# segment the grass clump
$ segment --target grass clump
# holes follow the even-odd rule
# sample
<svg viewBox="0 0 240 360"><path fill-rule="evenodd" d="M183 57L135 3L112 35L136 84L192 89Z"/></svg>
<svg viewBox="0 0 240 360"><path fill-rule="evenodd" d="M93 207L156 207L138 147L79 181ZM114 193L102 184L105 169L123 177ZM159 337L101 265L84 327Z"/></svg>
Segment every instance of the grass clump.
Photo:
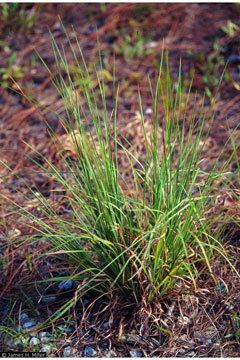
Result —
<svg viewBox="0 0 240 360"><path fill-rule="evenodd" d="M76 159L65 162L67 172L62 172L51 162L46 159L48 170L65 191L65 198L71 211L71 218L63 218L54 207L38 194L39 203L42 207L42 219L25 210L25 215L32 220L32 224L37 230L36 238L45 238L51 243L52 253L61 254L71 263L74 269L73 277L78 283L75 300L80 298L85 293L95 291L99 296L116 294L130 301L149 303L167 294L181 278L194 286L203 268L211 274L211 261L216 251L226 256L216 232L212 230L210 217L205 214L211 201L213 183L221 174L217 173L215 165L209 173L200 170L206 135L204 128L204 122L209 120L203 106L197 112L197 101L188 113L190 93L183 93L180 70L178 80L174 83L171 77L167 56L162 55L158 76L155 86L149 82L152 97L153 119L149 133L146 128L141 98L139 94L140 121L145 141L145 151L141 159L130 150L128 140L122 136L117 122L118 89L115 85L115 104L111 112L107 107L106 88L102 79L98 77L99 100L94 89L87 85L91 83L90 75L80 47L77 42L79 55L70 41L70 45L81 77L81 94L74 83L65 54L53 41L53 48L59 69L65 68L64 74L53 78L54 83L65 104L66 118L59 118L70 137L76 153ZM134 186L130 196L119 163L119 154L123 154L128 161Z"/></svg>

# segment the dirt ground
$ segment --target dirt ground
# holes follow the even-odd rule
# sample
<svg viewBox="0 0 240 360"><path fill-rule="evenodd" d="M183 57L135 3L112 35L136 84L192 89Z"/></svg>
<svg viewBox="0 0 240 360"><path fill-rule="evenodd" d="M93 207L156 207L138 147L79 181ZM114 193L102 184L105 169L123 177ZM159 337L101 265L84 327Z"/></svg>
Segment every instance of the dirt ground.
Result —
<svg viewBox="0 0 240 360"><path fill-rule="evenodd" d="M12 172L0 165L0 191L5 197L0 199L0 253L4 259L1 270L0 323L7 325L9 312L16 315L24 308L40 317L43 312L48 313L54 305L38 303L39 289L30 283L34 280L43 279L65 268L63 261L39 258L38 253L44 251L44 244L39 248L28 247L19 249L12 244L11 239L29 235L19 217L12 213L12 205L5 198L23 202L30 208L34 206L29 189L39 191L50 201L57 201L54 191L56 184L45 175L32 160L41 161L35 152L27 146L26 142L61 167L61 160L52 143L47 128L48 123L58 136L62 136L64 132L54 111L64 115L63 103L52 84L50 76L35 51L37 51L53 72L56 71L49 29L59 44L65 46L71 64L71 57L63 25L70 37L74 28L88 63L94 64L98 55L98 42L102 50L106 81L110 87L112 64L116 63L116 80L120 83L119 100L119 122L137 145L140 141L132 132L138 108L138 88L142 92L145 115L151 117L151 103L149 99L148 77L155 80L163 45L169 52L170 64L173 76L177 77L180 57L182 62L182 75L186 82L194 75L192 94L196 92L201 95L206 92L205 106L209 106L226 63L228 63L214 107L216 114L209 137L206 159L206 164L216 157L231 133L240 123L240 39L240 6L236 4L147 4L27 4L23 6L24 11L22 16L18 7L13 14L0 20L0 138L1 160L8 163ZM183 284L183 291L176 289L156 310L168 332L150 332L144 336L135 321L129 322L120 336L115 324L109 328L103 326L108 321L103 315L97 326L92 319L79 334L78 328L70 335L59 335L59 344L52 354L60 357L66 344L71 345L76 356L84 355L84 345L93 346L99 356L105 356L112 348L116 356L129 356L133 350L142 352L140 356L240 356L240 313L239 280L220 259L216 259L215 270L220 282L218 287L211 279L199 281L197 293ZM227 246L236 266L239 270L240 239L238 230L229 235ZM229 165L236 191L240 189L235 157ZM43 110L39 111L33 102L28 101L27 96L40 104ZM78 315L76 311L72 316L78 325ZM234 135L239 139L240 133L237 129ZM108 100L110 108L112 100L110 96ZM122 309L117 309L115 313L120 314ZM224 156L229 156L227 147ZM117 320L122 316L116 315Z"/></svg>

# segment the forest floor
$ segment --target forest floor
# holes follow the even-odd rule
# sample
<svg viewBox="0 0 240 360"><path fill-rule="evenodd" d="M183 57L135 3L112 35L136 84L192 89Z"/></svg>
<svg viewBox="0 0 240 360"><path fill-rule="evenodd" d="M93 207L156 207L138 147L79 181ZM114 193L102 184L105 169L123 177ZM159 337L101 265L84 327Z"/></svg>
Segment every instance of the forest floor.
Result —
<svg viewBox="0 0 240 360"><path fill-rule="evenodd" d="M0 167L0 191L6 200L0 198L0 252L3 257L0 293L0 325L21 329L25 326L25 330L14 340L2 333L0 346L2 351L21 349L26 351L39 349L55 356L112 356L185 356L189 357L204 356L240 356L240 280L221 259L216 258L214 270L220 282L218 286L211 278L199 280L197 292L189 288L178 289L162 300L160 313L166 332L142 334L135 320L125 324L121 333L115 323L122 320L121 309L117 309L110 319L107 312L100 315L93 309L88 321L84 322L84 316L88 302L79 309L73 309L60 323L54 324L40 334L34 333L34 327L52 313L62 295L57 288L45 294L43 288L33 282L68 270L63 261L37 256L45 250L44 244L38 247L14 247L12 240L28 234L23 223L12 211L12 206L7 197L31 209L35 206L30 189L38 191L50 200L56 201L55 194L56 183L38 169L32 160L40 161L36 153L26 145L26 142L61 167L61 158L52 144L46 123L50 125L56 134L64 140L64 132L54 111L64 115L63 104L52 83L49 74L36 53L37 51L53 72L55 59L52 51L50 30L58 43L68 49L69 45L62 24L70 35L75 30L88 63L93 65L98 55L98 42L101 46L104 62L106 83L111 87L112 79L111 71L114 60L116 69L116 81L120 83L119 94L119 121L128 138L140 147L142 140L135 129L138 106L138 88L142 92L144 114L151 119L152 110L149 98L148 77L155 80L163 46L168 49L172 74L177 77L180 57L182 62L182 75L186 83L195 72L192 90L200 95L206 92L205 107L210 105L226 63L228 63L214 107L215 117L209 136L208 147L205 160L207 168L220 152L231 132L239 125L240 113L240 6L236 4L176 4L46 4L22 5L21 15L19 8L0 12L0 73L1 80L0 97L0 143L1 159L11 167L11 173L4 167ZM230 233L226 245L235 265L239 271L240 233L237 229ZM239 191L239 176L236 158L228 165L233 174L235 186ZM219 189L218 206L223 208L228 202L228 194ZM44 109L40 112L34 104L28 101L28 97L37 101ZM66 151L71 152L66 142ZM224 156L229 156L227 147ZM72 71L78 73L73 65Z"/></svg>

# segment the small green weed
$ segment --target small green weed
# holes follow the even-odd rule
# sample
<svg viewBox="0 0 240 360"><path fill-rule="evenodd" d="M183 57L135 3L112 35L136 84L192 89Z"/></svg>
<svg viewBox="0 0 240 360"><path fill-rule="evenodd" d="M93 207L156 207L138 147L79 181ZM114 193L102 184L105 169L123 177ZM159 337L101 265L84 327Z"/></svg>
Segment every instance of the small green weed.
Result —
<svg viewBox="0 0 240 360"><path fill-rule="evenodd" d="M235 326L235 339L240 342L240 313L237 313L233 314L232 318L234 322Z"/></svg>
<svg viewBox="0 0 240 360"><path fill-rule="evenodd" d="M139 21L143 20L151 14L154 9L153 7L146 4L141 4L134 6L133 14L133 18Z"/></svg>
<svg viewBox="0 0 240 360"><path fill-rule="evenodd" d="M25 29L23 30L28 30L32 28L34 24L36 17L34 6L30 11L27 7L27 4L13 3L2 3L4 4L0 4L0 20L12 28L14 28L19 27Z"/></svg>
<svg viewBox="0 0 240 360"><path fill-rule="evenodd" d="M235 36L236 32L240 30L240 26L236 24L229 20L228 21L226 26L222 26L222 31L227 34L227 35L231 37Z"/></svg>
<svg viewBox="0 0 240 360"><path fill-rule="evenodd" d="M150 49L145 49L145 45L147 42L149 38L147 37L140 36L134 37L129 36L131 35L127 35L122 39L120 47L114 45L116 53L119 53L125 56L123 57L128 61L132 59L141 57L145 54L147 54Z"/></svg>
<svg viewBox="0 0 240 360"><path fill-rule="evenodd" d="M202 77L205 88L205 92L209 99L214 99L213 90L218 86L220 77L223 73L223 81L229 82L231 79L229 71L225 68L226 64L224 58L221 54L220 47L219 43L216 41L213 45L213 50L211 54L207 55L203 53L199 54L199 58L202 64L200 68L203 75Z"/></svg>
<svg viewBox="0 0 240 360"><path fill-rule="evenodd" d="M0 73L1 77L0 79L0 83L2 87L7 88L11 87L13 84L13 79L16 81L21 79L24 77L25 73L25 68L20 66L16 64L17 57L17 53L15 52L13 52L9 58L8 61L8 66L4 68L0 68Z"/></svg>
<svg viewBox="0 0 240 360"><path fill-rule="evenodd" d="M236 312L232 315L233 331L234 329L234 331L227 334L225 337L226 340L237 340L235 341L240 342L240 314Z"/></svg>

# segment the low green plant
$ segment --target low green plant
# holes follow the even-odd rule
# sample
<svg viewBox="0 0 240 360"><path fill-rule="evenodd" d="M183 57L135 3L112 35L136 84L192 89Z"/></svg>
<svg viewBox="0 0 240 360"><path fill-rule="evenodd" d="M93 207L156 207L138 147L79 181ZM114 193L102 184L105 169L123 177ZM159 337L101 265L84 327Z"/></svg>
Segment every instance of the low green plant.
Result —
<svg viewBox="0 0 240 360"><path fill-rule="evenodd" d="M154 10L154 9L151 5L143 4L138 4L134 7L133 12L133 18L138 20L139 21L145 20Z"/></svg>
<svg viewBox="0 0 240 360"><path fill-rule="evenodd" d="M25 74L25 68L21 66L17 65L16 61L17 59L17 53L15 52L14 51L8 59L8 62L7 67L0 68L0 83L2 87L7 88L11 87L13 84L13 80L17 81L23 78Z"/></svg>
<svg viewBox="0 0 240 360"><path fill-rule="evenodd" d="M125 35L125 36L122 40L120 47L117 47L117 45L115 45L115 49L116 53L119 53L123 55L126 60L130 60L136 58L142 57L146 52L146 54L152 49L145 49L145 45L148 40L148 37L145 37L140 35L131 37L130 35Z"/></svg>
<svg viewBox="0 0 240 360"><path fill-rule="evenodd" d="M239 312L234 314L233 314L232 318L234 322L235 327L235 331L234 335L236 340L239 342L240 342L240 314Z"/></svg>
<svg viewBox="0 0 240 360"><path fill-rule="evenodd" d="M216 40L213 45L213 51L208 55L201 53L200 58L202 64L200 68L203 74L202 78L204 85L204 89L206 94L209 99L214 101L214 96L213 91L218 85L219 81L219 77L223 74L223 80L227 82L231 81L231 77L229 72L226 68L226 64L223 56L221 53L219 44Z"/></svg>
<svg viewBox="0 0 240 360"><path fill-rule="evenodd" d="M117 123L118 86L114 94L115 104L111 112L107 107L105 85L102 78L97 77L100 99L96 97L96 91L90 85L89 71L77 40L79 54L71 47L81 79L81 92L78 97L70 95L76 91L64 50L61 51L53 39L53 48L59 69L59 75L54 77L53 81L65 104L66 118L59 117L74 147L77 160L65 162L66 171L61 171L45 157L46 167L41 168L57 180L65 192L65 198L71 210L71 220L58 214L58 210L39 194L37 196L38 202L42 209L42 217L36 216L25 208L21 210L36 231L33 241L43 238L48 240L51 247L49 254L65 257L72 266L73 272L71 276L78 284L74 299L65 304L56 316L58 317L86 293L93 293L102 296L119 296L129 302L144 303L150 304L170 292L178 281L183 280L195 286L197 278L203 270L212 275L211 263L215 252L219 253L228 260L216 230L212 229L210 216L205 213L211 203L214 184L225 168L217 172L215 164L209 173L202 171L200 166L206 137L203 124L210 118L203 105L198 112L195 105L188 111L190 91L183 93L180 68L177 83L172 82L167 56L162 55L158 76L155 86L149 81L154 119L151 126L150 137L147 131L142 104L141 95L139 94L140 121L145 141L145 152L139 160L130 149L128 140L122 135ZM119 162L120 151L127 158L134 185L130 196ZM86 132L86 126L89 122L90 115L92 132ZM101 68L101 55L98 62ZM64 75L60 74L64 67Z"/></svg>
<svg viewBox="0 0 240 360"><path fill-rule="evenodd" d="M228 20L226 25L221 28L223 32L227 34L228 36L232 37L236 35L236 33L240 30L240 26L236 24L230 20Z"/></svg>
<svg viewBox="0 0 240 360"><path fill-rule="evenodd" d="M230 340L234 340L238 342L239 344L240 340L240 314L236 312L231 316L232 325L233 323L233 328L231 332L227 333L224 338L228 341Z"/></svg>
<svg viewBox="0 0 240 360"><path fill-rule="evenodd" d="M28 11L27 6L27 4L13 3L3 3L1 4L0 5L0 20L6 24L7 26L24 28L22 29L27 30L31 29L34 24L36 18L36 14L35 13L34 8L30 11Z"/></svg>

